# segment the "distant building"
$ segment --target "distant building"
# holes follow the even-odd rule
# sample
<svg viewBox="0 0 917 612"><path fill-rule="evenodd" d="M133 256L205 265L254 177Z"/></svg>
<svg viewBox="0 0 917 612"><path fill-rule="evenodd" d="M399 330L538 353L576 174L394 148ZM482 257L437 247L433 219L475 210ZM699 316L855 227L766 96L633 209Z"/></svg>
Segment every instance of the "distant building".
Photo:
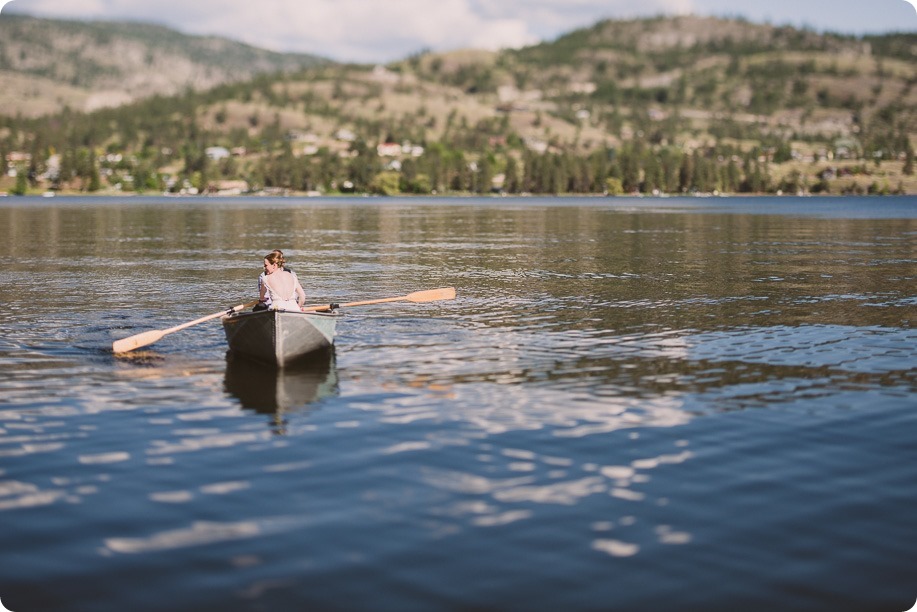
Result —
<svg viewBox="0 0 917 612"><path fill-rule="evenodd" d="M22 152L18 152L14 151L7 154L6 159L10 164L17 163L29 163L32 157L30 153Z"/></svg>
<svg viewBox="0 0 917 612"><path fill-rule="evenodd" d="M377 154L381 157L392 157L400 155L402 152L402 145L395 143L380 143L377 147Z"/></svg>
<svg viewBox="0 0 917 612"><path fill-rule="evenodd" d="M335 138L340 141L351 142L356 141L356 135L352 131L345 129L339 129L335 134Z"/></svg>
<svg viewBox="0 0 917 612"><path fill-rule="evenodd" d="M208 147L204 150L207 157L215 161L218 161L230 157L230 151L224 147L218 146L214 146L212 147Z"/></svg>

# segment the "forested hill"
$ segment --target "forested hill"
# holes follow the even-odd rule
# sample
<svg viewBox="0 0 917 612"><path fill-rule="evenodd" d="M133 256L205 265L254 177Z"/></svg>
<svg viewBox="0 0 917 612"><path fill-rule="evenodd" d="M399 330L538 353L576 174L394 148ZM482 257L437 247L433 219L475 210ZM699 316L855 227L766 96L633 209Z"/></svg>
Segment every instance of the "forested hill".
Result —
<svg viewBox="0 0 917 612"><path fill-rule="evenodd" d="M725 19L686 16L625 21L606 20L552 41L495 56L491 62L459 62L435 55L413 58L410 66L426 79L440 80L473 92L500 92L507 101L537 97L555 100L559 110L588 109L607 115L609 109L653 109L656 116L681 110L693 115L715 112L735 117L750 113L776 124L808 132L824 131L829 123L836 123L838 131L850 134L857 122L892 116L911 130L917 129L917 88L917 34L906 34L860 37L846 36Z"/></svg>
<svg viewBox="0 0 917 612"><path fill-rule="evenodd" d="M162 26L138 23L73 21L42 19L17 14L3 14L0 18L0 111L8 115L20 113L32 116L60 110L64 105L78 111L117 105L153 95L173 95L188 87L204 89L229 81L244 80L260 73L296 70L327 61L315 56L271 52L224 38L186 35Z"/></svg>
<svg viewBox="0 0 917 612"><path fill-rule="evenodd" d="M258 74L250 80L142 100L85 114L76 107L32 120L0 111L0 151L29 173L28 186L14 167L0 182L0 190L18 192L49 187L65 190L206 191L242 190L279 192L478 193L715 193L917 193L913 159L917 128L917 34L901 34L861 38L730 20L686 16L600 23L535 46L499 52L473 50L419 54L381 67L326 63L291 72ZM138 70L138 82L157 78L158 70Z"/></svg>

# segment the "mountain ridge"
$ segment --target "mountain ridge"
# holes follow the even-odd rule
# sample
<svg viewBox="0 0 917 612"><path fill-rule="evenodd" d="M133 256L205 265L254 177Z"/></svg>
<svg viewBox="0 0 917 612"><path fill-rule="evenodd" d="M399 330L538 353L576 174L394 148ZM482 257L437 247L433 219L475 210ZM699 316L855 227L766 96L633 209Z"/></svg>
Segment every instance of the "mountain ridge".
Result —
<svg viewBox="0 0 917 612"><path fill-rule="evenodd" d="M7 114L21 113L32 117L66 107L87 111L106 106L115 106L151 96L178 94L186 87L205 89L227 82L244 80L260 73L292 71L327 62L324 58L311 55L273 52L222 37L189 35L158 24L115 21L74 21L39 18L11 13L0 18L0 90L5 92L0 101ZM23 88L23 77L31 81Z"/></svg>

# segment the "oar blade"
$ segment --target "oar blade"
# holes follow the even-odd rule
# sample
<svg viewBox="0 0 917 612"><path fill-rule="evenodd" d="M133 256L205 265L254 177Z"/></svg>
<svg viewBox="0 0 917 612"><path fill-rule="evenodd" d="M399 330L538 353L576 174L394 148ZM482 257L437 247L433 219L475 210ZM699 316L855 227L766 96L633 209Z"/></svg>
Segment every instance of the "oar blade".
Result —
<svg viewBox="0 0 917 612"><path fill-rule="evenodd" d="M136 349L153 343L161 339L164 334L163 330L151 330L113 342L112 347L114 353L122 353L129 352Z"/></svg>
<svg viewBox="0 0 917 612"><path fill-rule="evenodd" d="M416 303L429 302L443 300L450 300L456 298L456 290L452 287L438 289L414 292L405 296L406 300Z"/></svg>

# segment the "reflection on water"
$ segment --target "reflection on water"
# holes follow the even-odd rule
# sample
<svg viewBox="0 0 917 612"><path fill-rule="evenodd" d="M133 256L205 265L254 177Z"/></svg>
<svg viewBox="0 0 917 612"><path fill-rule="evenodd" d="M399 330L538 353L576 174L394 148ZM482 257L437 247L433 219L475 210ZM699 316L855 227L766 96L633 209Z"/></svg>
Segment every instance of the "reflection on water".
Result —
<svg viewBox="0 0 917 612"><path fill-rule="evenodd" d="M243 408L274 415L278 422L282 421L282 413L304 408L320 399L339 394L335 349L332 345L328 350L319 351L285 367L262 363L230 352L226 355L225 390L240 402Z"/></svg>
<svg viewBox="0 0 917 612"><path fill-rule="evenodd" d="M0 515L0 599L11 610L308 609L660 609L673 604L690 609L905 610L913 593L915 422L917 343L913 325L917 293L917 207L912 199L744 199L218 200L23 200L0 202ZM111 356L111 341L149 329L163 329L253 298L264 251L282 247L313 301L349 302L454 285L459 299L441 303L377 305L351 309L339 327L335 349L283 370L229 354L218 322L193 326L128 356Z"/></svg>

